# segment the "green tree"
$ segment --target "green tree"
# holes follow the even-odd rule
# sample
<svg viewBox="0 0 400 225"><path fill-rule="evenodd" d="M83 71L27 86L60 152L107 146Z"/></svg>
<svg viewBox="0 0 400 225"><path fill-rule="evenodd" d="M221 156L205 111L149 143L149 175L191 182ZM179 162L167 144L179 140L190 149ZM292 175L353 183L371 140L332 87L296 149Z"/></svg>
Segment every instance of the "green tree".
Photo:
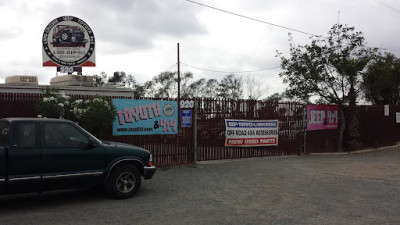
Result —
<svg viewBox="0 0 400 225"><path fill-rule="evenodd" d="M171 72L167 71L161 73L156 76L150 81L145 82L144 87L147 97L163 98L173 98L177 97L178 93L178 78L176 72ZM190 72L186 72L180 76L181 81L181 97L194 97L193 94L197 92L198 86L194 83L190 83L193 78L193 74Z"/></svg>
<svg viewBox="0 0 400 225"><path fill-rule="evenodd" d="M137 86L138 85L133 75L129 74L128 75L123 71L115 71L112 77L109 77L108 81L109 83L113 83L115 86L123 88L132 88Z"/></svg>
<svg viewBox="0 0 400 225"><path fill-rule="evenodd" d="M213 98L218 97L219 82L215 79L207 79L204 78L194 81L187 86L184 91L184 98L198 97L209 98Z"/></svg>
<svg viewBox="0 0 400 225"><path fill-rule="evenodd" d="M136 83L132 86L132 90L135 98L144 97L146 93L146 91L144 85L141 85L137 83Z"/></svg>
<svg viewBox="0 0 400 225"><path fill-rule="evenodd" d="M178 80L177 79L176 72L171 72L167 71L161 73L154 77L153 78L152 80L145 82L144 87L146 91L146 97L147 97L164 98L162 97L171 98L177 96L177 84Z"/></svg>
<svg viewBox="0 0 400 225"><path fill-rule="evenodd" d="M116 84L125 86L126 73L122 71L117 71L115 72L114 72L113 76L108 79L108 82Z"/></svg>
<svg viewBox="0 0 400 225"><path fill-rule="evenodd" d="M338 105L340 113L340 123L338 145L338 150L342 152L343 136L346 126L343 107L346 104L350 105L350 109L347 128L347 132L350 137L348 140L356 140L357 136L357 118L352 107L356 105L357 95L361 85L362 79L361 72L365 70L371 60L376 54L377 50L366 47L364 38L361 32L355 31L355 28L336 24L329 30L327 38L313 38L310 45L296 46L290 37L290 58L284 57L282 53L277 53L281 60L281 67L283 71L280 74L284 83L289 84L286 92L289 97L297 97L301 99L306 100L314 96L319 97L329 103Z"/></svg>
<svg viewBox="0 0 400 225"><path fill-rule="evenodd" d="M204 78L193 81L193 74L190 72L185 72L181 77L181 98L204 97L211 97L234 98L238 99L242 96L243 90L241 77L237 77L232 74L225 76L220 83L215 79L210 79L208 80ZM160 98L176 98L178 93L177 88L178 81L176 72L171 72L167 71L159 74L151 80L146 82L143 86L138 85L134 89L140 94L145 94L142 96Z"/></svg>
<svg viewBox="0 0 400 225"><path fill-rule="evenodd" d="M181 95L182 98L187 98L200 97L202 96L202 92L204 89L206 84L206 80L207 79L204 78L200 79L191 83L188 83L188 82L183 85Z"/></svg>
<svg viewBox="0 0 400 225"><path fill-rule="evenodd" d="M284 100L285 96L285 93L275 93L269 96L265 99L263 100L272 101L280 101Z"/></svg>
<svg viewBox="0 0 400 225"><path fill-rule="evenodd" d="M219 84L218 91L218 97L230 99L238 99L242 97L243 92L243 88L242 77L238 77L233 74L229 74L224 77Z"/></svg>
<svg viewBox="0 0 400 225"><path fill-rule="evenodd" d="M106 83L107 79L107 74L105 72L101 72L100 75L94 75L93 78L93 86L96 87L101 87Z"/></svg>
<svg viewBox="0 0 400 225"><path fill-rule="evenodd" d="M363 75L363 84L365 91L366 99L370 101L374 104L381 105L387 104L396 105L400 105L400 59L391 53L387 53L383 56L379 57L376 61L372 63L368 69Z"/></svg>
<svg viewBox="0 0 400 225"><path fill-rule="evenodd" d="M208 79L205 83L205 87L201 89L201 91L199 97L213 98L218 96L218 90L219 82L215 79Z"/></svg>
<svg viewBox="0 0 400 225"><path fill-rule="evenodd" d="M133 92L134 97L138 98L140 97L144 97L146 93L146 84L144 85L139 84L136 80L134 76L130 74L127 75L124 71L115 71L112 77L109 77L108 82L113 84L118 87L125 88L131 88ZM148 86L148 88L150 88L152 84L151 82L147 82Z"/></svg>

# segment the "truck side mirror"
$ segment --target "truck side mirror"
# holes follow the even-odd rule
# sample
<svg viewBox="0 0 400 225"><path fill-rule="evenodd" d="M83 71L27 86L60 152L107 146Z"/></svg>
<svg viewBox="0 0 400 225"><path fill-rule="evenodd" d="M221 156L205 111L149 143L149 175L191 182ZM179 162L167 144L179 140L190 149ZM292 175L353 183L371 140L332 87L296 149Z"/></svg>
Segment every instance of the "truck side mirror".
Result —
<svg viewBox="0 0 400 225"><path fill-rule="evenodd" d="M89 140L88 147L89 149L96 148L98 145L94 140L90 139Z"/></svg>

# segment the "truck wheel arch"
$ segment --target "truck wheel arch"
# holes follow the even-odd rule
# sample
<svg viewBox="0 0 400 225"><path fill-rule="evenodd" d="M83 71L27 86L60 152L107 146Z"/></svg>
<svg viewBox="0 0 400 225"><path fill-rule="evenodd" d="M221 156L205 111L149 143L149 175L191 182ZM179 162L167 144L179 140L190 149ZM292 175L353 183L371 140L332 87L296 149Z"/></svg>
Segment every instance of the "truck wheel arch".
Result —
<svg viewBox="0 0 400 225"><path fill-rule="evenodd" d="M113 163L109 168L107 172L106 178L105 182L107 182L109 178L110 175L114 169L124 164L129 164L134 166L138 169L142 176L144 173L144 165L140 160L136 159L122 159Z"/></svg>

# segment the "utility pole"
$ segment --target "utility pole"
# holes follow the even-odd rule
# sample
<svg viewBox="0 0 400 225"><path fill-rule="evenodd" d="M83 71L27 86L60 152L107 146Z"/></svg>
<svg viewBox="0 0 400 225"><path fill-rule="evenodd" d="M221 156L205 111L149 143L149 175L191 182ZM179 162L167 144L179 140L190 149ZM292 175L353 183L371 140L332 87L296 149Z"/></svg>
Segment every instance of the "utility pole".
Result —
<svg viewBox="0 0 400 225"><path fill-rule="evenodd" d="M180 50L179 43L177 43L177 62L178 70L177 68L178 84L178 103L180 100Z"/></svg>

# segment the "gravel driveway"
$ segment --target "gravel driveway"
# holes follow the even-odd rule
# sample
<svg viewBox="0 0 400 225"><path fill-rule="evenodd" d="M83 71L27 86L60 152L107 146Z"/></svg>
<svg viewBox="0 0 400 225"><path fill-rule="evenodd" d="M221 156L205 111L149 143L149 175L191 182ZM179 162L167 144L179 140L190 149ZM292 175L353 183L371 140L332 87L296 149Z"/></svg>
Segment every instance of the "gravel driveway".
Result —
<svg viewBox="0 0 400 225"><path fill-rule="evenodd" d="M189 166L175 167L157 171L152 180L144 181L140 190L134 198L126 200L112 200L104 192L82 190L57 193L36 194L0 197L0 224L38 224L42 225L53 224L171 224L323 224L400 224L400 147L392 147L375 151L358 154L323 155L256 158L239 160L203 162L194 167Z"/></svg>

